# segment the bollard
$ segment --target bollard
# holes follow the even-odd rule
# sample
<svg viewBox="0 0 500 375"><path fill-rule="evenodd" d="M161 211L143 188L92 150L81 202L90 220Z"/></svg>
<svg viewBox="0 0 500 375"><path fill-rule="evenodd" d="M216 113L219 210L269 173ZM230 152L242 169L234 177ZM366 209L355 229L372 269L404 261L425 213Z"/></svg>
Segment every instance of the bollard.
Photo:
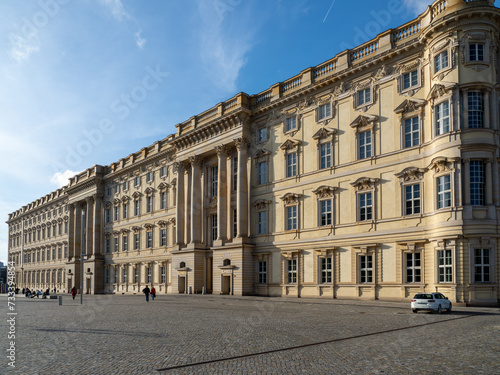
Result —
<svg viewBox="0 0 500 375"><path fill-rule="evenodd" d="M202 295L205 295L206 293L206 289L205 285L202 289Z"/></svg>
<svg viewBox="0 0 500 375"><path fill-rule="evenodd" d="M188 294L192 294L192 288L191 285L188 289Z"/></svg>
<svg viewBox="0 0 500 375"><path fill-rule="evenodd" d="M60 295L59 298L59 304L61 307L62 303L62 295Z"/></svg>

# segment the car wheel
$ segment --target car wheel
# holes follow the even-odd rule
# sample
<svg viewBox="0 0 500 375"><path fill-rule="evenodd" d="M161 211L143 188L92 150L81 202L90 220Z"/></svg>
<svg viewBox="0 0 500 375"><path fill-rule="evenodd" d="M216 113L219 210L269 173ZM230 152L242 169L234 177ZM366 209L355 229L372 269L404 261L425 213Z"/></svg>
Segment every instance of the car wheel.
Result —
<svg viewBox="0 0 500 375"><path fill-rule="evenodd" d="M447 308L448 313L451 313L452 311L452 304L450 303L448 310Z"/></svg>
<svg viewBox="0 0 500 375"><path fill-rule="evenodd" d="M437 312L439 314L441 314L442 313L442 309L441 305L438 305Z"/></svg>
<svg viewBox="0 0 500 375"><path fill-rule="evenodd" d="M419 311L416 309L412 309L412 310L413 313L417 313Z"/></svg>

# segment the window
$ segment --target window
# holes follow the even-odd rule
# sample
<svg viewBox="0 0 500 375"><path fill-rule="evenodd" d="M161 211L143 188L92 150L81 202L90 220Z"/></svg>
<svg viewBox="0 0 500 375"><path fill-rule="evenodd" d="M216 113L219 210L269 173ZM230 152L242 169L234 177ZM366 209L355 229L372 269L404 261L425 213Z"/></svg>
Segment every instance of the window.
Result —
<svg viewBox="0 0 500 375"><path fill-rule="evenodd" d="M152 248L153 246L153 239L152 234L153 234L151 230L146 232L146 247L148 248Z"/></svg>
<svg viewBox="0 0 500 375"><path fill-rule="evenodd" d="M123 235L122 238L122 247L124 252L127 252L128 250L128 235Z"/></svg>
<svg viewBox="0 0 500 375"><path fill-rule="evenodd" d="M123 269L122 267L122 283L125 284L127 283L127 270L126 265Z"/></svg>
<svg viewBox="0 0 500 375"><path fill-rule="evenodd" d="M321 283L331 283L332 281L332 259L330 258L320 258L321 262Z"/></svg>
<svg viewBox="0 0 500 375"><path fill-rule="evenodd" d="M287 176L285 177L292 177L297 175L297 154L295 153L291 153L286 155L287 167Z"/></svg>
<svg viewBox="0 0 500 375"><path fill-rule="evenodd" d="M165 266L161 266L160 269L160 283L165 284L166 282L166 268Z"/></svg>
<svg viewBox="0 0 500 375"><path fill-rule="evenodd" d="M218 166L214 166L212 167L211 168L211 195L212 197L216 197L218 194Z"/></svg>
<svg viewBox="0 0 500 375"><path fill-rule="evenodd" d="M267 128L264 127L257 130L257 142L267 141Z"/></svg>
<svg viewBox="0 0 500 375"><path fill-rule="evenodd" d="M484 103L483 96L482 92L478 91L470 91L467 96L468 104L468 128L484 128Z"/></svg>
<svg viewBox="0 0 500 375"><path fill-rule="evenodd" d="M287 118L286 121L285 132L287 132L292 131L297 129L297 124L296 117L289 117L291 118Z"/></svg>
<svg viewBox="0 0 500 375"><path fill-rule="evenodd" d="M289 284L296 284L297 282L297 259L289 259L291 260L288 260L287 283Z"/></svg>
<svg viewBox="0 0 500 375"><path fill-rule="evenodd" d="M416 252L414 253L405 253L406 261L406 283L421 283L421 252Z"/></svg>
<svg viewBox="0 0 500 375"><path fill-rule="evenodd" d="M109 196L107 197L111 196L111 189L112 188L108 187L106 189L106 196Z"/></svg>
<svg viewBox="0 0 500 375"><path fill-rule="evenodd" d="M233 159L233 163L232 180L232 185L233 191L237 191L238 177L238 157L234 157Z"/></svg>
<svg viewBox="0 0 500 375"><path fill-rule="evenodd" d="M127 219L128 217L128 203L124 203L123 206L123 219Z"/></svg>
<svg viewBox="0 0 500 375"><path fill-rule="evenodd" d="M470 163L470 199L471 205L476 206L481 206L485 205L485 183L484 162L480 160L472 160Z"/></svg>
<svg viewBox="0 0 500 375"><path fill-rule="evenodd" d="M449 66L448 55L448 51L444 51L440 53L434 58L434 73L436 73Z"/></svg>
<svg viewBox="0 0 500 375"><path fill-rule="evenodd" d="M119 206L115 206L114 209L114 219L115 221L119 220Z"/></svg>
<svg viewBox="0 0 500 375"><path fill-rule="evenodd" d="M212 241L215 241L218 237L217 219L217 215L212 215L211 218L211 235Z"/></svg>
<svg viewBox="0 0 500 375"><path fill-rule="evenodd" d="M106 239L106 253L110 253L110 239ZM49 261L49 256L47 258ZM50 253L46 254L49 255L49 254Z"/></svg>
<svg viewBox="0 0 500 375"><path fill-rule="evenodd" d="M47 226L47 238L50 238L51 236L51 227L49 226Z"/></svg>
<svg viewBox="0 0 500 375"><path fill-rule="evenodd" d="M259 211L258 214L258 222L257 233L260 234L266 234L267 232L267 211Z"/></svg>
<svg viewBox="0 0 500 375"><path fill-rule="evenodd" d="M146 182L152 182L154 180L154 176L153 172L148 172L146 175Z"/></svg>
<svg viewBox="0 0 500 375"><path fill-rule="evenodd" d="M107 208L106 211L106 223L110 223L111 219L111 213L109 208Z"/></svg>
<svg viewBox="0 0 500 375"><path fill-rule="evenodd" d="M237 233L238 224L237 209L233 209L233 237L237 237L238 231Z"/></svg>
<svg viewBox="0 0 500 375"><path fill-rule="evenodd" d="M296 230L297 228L297 206L288 206L290 207L286 207L287 215L287 225L286 229L289 230Z"/></svg>
<svg viewBox="0 0 500 375"><path fill-rule="evenodd" d="M135 200L134 203L134 214L135 216L139 216L140 214L140 202L139 200Z"/></svg>
<svg viewBox="0 0 500 375"><path fill-rule="evenodd" d="M358 194L359 204L359 221L373 220L372 219L372 211L373 207L372 200L372 192L367 192L369 193Z"/></svg>
<svg viewBox="0 0 500 375"><path fill-rule="evenodd" d="M161 195L161 199L160 208L162 209L166 209L167 207L167 194L166 192L162 192Z"/></svg>
<svg viewBox="0 0 500 375"><path fill-rule="evenodd" d="M490 282L490 249L474 249L474 282L479 283Z"/></svg>
<svg viewBox="0 0 500 375"><path fill-rule="evenodd" d="M123 184L123 191L127 191L129 188L129 181L125 181Z"/></svg>
<svg viewBox="0 0 500 375"><path fill-rule="evenodd" d="M320 210L320 226L323 226L332 225L332 202L329 198L329 200L323 200L319 202Z"/></svg>
<svg viewBox="0 0 500 375"><path fill-rule="evenodd" d="M120 185L116 185L115 188L115 192L118 194L120 191Z"/></svg>
<svg viewBox="0 0 500 375"><path fill-rule="evenodd" d="M119 241L118 237L115 237L114 240L114 252L118 252L119 250Z"/></svg>
<svg viewBox="0 0 500 375"><path fill-rule="evenodd" d="M267 262L265 261L259 261L258 264L258 284L266 284L267 282Z"/></svg>
<svg viewBox="0 0 500 375"><path fill-rule="evenodd" d="M438 265L439 263L438 277L439 283L452 283L452 250L438 250Z"/></svg>
<svg viewBox="0 0 500 375"><path fill-rule="evenodd" d="M58 234L61 235L62 235L62 223L59 223L58 226ZM106 220L107 224L109 222L108 217L109 217L107 213L107 222Z"/></svg>
<svg viewBox="0 0 500 375"><path fill-rule="evenodd" d="M160 246L166 246L166 229L161 229L160 232Z"/></svg>
<svg viewBox="0 0 500 375"><path fill-rule="evenodd" d="M357 92L357 106L360 106L371 102L371 90L370 88L366 88L368 89L361 90Z"/></svg>
<svg viewBox="0 0 500 375"><path fill-rule="evenodd" d="M110 280L110 275L109 268L106 268L105 271L105 283L108 284L109 284Z"/></svg>
<svg viewBox="0 0 500 375"><path fill-rule="evenodd" d="M450 120L449 103L450 102L446 101L439 104L435 106L436 128L436 135L441 135L446 133L450 131Z"/></svg>
<svg viewBox="0 0 500 375"><path fill-rule="evenodd" d="M330 103L325 103L327 104L320 105L318 108L318 120L322 120L331 117L331 107Z"/></svg>
<svg viewBox="0 0 500 375"><path fill-rule="evenodd" d="M415 184L411 185L404 186L405 192L405 215L412 215L421 213L421 203L420 188L420 184Z"/></svg>
<svg viewBox="0 0 500 375"><path fill-rule="evenodd" d="M438 202L437 207L439 209L447 207L451 207L451 180L450 175L445 175L437 178L437 192L438 196L437 198Z"/></svg>
<svg viewBox="0 0 500 375"><path fill-rule="evenodd" d="M146 269L147 281L145 281L149 284L151 283L152 277L152 269L151 267L147 267Z"/></svg>
<svg viewBox="0 0 500 375"><path fill-rule="evenodd" d="M371 130L359 133L359 159L361 159L368 158L372 156L371 143Z"/></svg>
<svg viewBox="0 0 500 375"><path fill-rule="evenodd" d="M142 177L138 176L134 178L134 186L137 187L141 185L141 178Z"/></svg>
<svg viewBox="0 0 500 375"><path fill-rule="evenodd" d="M265 161L261 162L260 161L257 165L258 169L258 184L261 185L267 183L267 162Z"/></svg>
<svg viewBox="0 0 500 375"><path fill-rule="evenodd" d="M148 196L146 199L147 207L147 212L149 213L153 211L153 198L152 196Z"/></svg>
<svg viewBox="0 0 500 375"><path fill-rule="evenodd" d="M418 85L418 70L416 70L403 74L403 90L405 90Z"/></svg>
<svg viewBox="0 0 500 375"><path fill-rule="evenodd" d="M139 250L140 246L140 234L138 233L136 234L134 234L134 250Z"/></svg>
<svg viewBox="0 0 500 375"><path fill-rule="evenodd" d="M373 256L371 255L361 255L360 258L360 283L372 283L373 281Z"/></svg>
<svg viewBox="0 0 500 375"><path fill-rule="evenodd" d="M139 277L139 267L134 267L134 283L138 283Z"/></svg>
<svg viewBox="0 0 500 375"><path fill-rule="evenodd" d="M419 145L419 117L417 116L407 119L405 119L404 124L404 147L407 148Z"/></svg>
<svg viewBox="0 0 500 375"><path fill-rule="evenodd" d="M330 168L332 163L331 160L331 143L322 143L324 144L320 144L319 149L320 147L320 169L323 169Z"/></svg>
<svg viewBox="0 0 500 375"><path fill-rule="evenodd" d="M160 176L163 177L167 176L167 166L162 166L160 170Z"/></svg>
<svg viewBox="0 0 500 375"><path fill-rule="evenodd" d="M479 44L475 43L477 44L470 44L469 47L469 61L484 61L484 46L483 44Z"/></svg>

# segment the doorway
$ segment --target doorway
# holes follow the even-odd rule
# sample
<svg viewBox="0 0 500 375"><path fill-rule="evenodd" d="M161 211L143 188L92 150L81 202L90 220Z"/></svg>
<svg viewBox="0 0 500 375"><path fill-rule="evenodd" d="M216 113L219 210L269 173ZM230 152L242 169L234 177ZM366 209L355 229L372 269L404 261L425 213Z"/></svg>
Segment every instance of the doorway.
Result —
<svg viewBox="0 0 500 375"><path fill-rule="evenodd" d="M178 288L179 294L181 294L185 293L185 277L183 276L179 276L178 279Z"/></svg>
<svg viewBox="0 0 500 375"><path fill-rule="evenodd" d="M231 294L231 275L223 275L222 278L222 293L223 295L227 295Z"/></svg>

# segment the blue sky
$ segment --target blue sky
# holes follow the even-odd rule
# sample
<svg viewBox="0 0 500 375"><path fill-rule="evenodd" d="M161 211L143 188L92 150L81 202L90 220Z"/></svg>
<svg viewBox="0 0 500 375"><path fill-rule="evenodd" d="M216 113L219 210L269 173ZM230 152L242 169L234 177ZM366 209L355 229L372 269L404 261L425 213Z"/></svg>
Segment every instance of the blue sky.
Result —
<svg viewBox="0 0 500 375"><path fill-rule="evenodd" d="M35 1L1 0L0 6L0 171L3 182L0 186L0 217L7 221L8 214L65 184L70 175L96 164L109 164L175 132L175 125L241 92L255 94L312 66L327 60L339 52L374 37L379 32L403 24L422 12L431 0L348 1L344 0L151 0L39 0ZM0 226L0 260L7 260L7 224Z"/></svg>

